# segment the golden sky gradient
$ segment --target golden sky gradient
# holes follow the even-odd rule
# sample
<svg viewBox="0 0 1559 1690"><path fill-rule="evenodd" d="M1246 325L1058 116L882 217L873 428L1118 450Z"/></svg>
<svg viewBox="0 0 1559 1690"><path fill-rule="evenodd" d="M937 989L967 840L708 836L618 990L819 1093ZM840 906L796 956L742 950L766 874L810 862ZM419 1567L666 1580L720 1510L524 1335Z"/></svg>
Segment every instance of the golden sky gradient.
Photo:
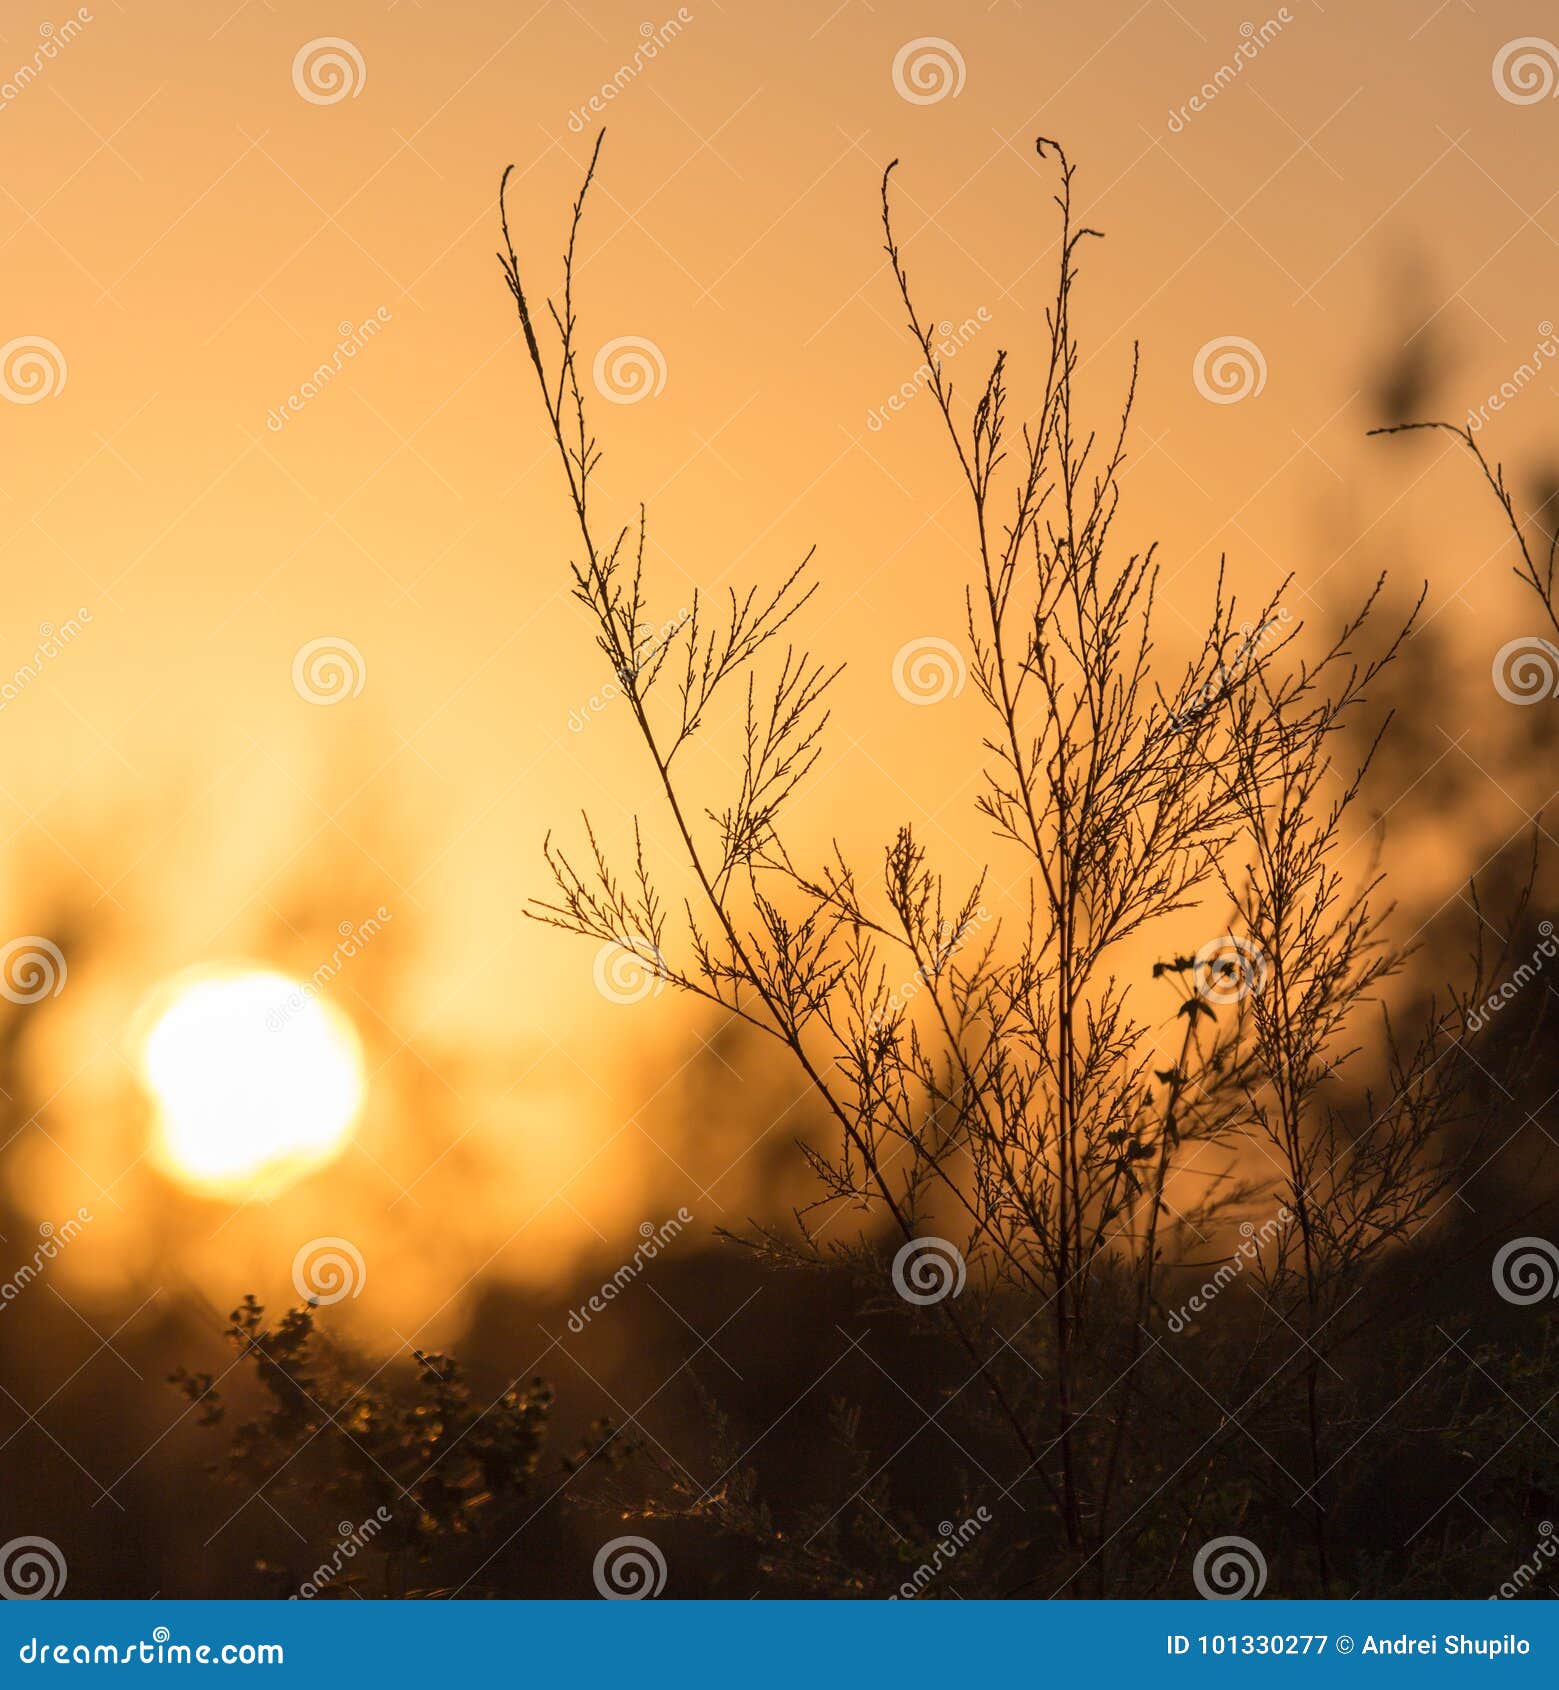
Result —
<svg viewBox="0 0 1559 1690"><path fill-rule="evenodd" d="M393 1284L418 1319L455 1323L473 1269L543 1278L557 1260L706 1191L738 1154L717 1123L687 1122L657 1150L625 1099L673 1083L686 1024L670 996L619 1007L595 990L590 947L526 922L524 897L545 891L539 840L588 805L615 846L649 797L622 714L590 703L609 679L565 587L573 536L495 250L498 174L512 161L511 212L529 287L545 293L597 120L576 115L613 80L601 172L583 234L580 308L584 348L648 340L652 392L632 403L595 402L604 494L626 519L647 499L659 613L675 618L694 588L776 579L815 543L821 587L800 631L817 652L848 659L832 737L802 810L864 852L914 819L958 874L984 859L968 749L979 733L975 692L924 708L894 690L894 654L926 637L960 643L967 546L954 470L924 398L881 412L916 367L881 253L877 184L895 156L901 237L922 304L935 321L973 326L951 367L965 389L1005 345L1016 392L1034 370L1054 258L1053 175L1032 138L1060 137L1078 166L1078 211L1109 238L1086 252L1078 324L1104 427L1141 341L1142 376L1123 538L1162 542L1164 639L1197 626L1219 552L1251 607L1292 570L1294 614L1320 618L1384 566L1433 585L1429 613L1459 662L1424 706L1453 756L1493 767L1503 725L1487 679L1492 652L1531 623L1496 528L1452 442L1371 442L1377 377L1427 347L1444 370L1432 408L1458 418L1496 391L1553 333L1559 104L1495 69L1502 47L1553 25L1543 9L1506 0L1257 8L1111 0L1085 7L698 3L662 13L614 4L239 3L100 2L74 15L8 8L0 38L0 340L52 343L37 403L0 403L0 681L32 665L41 625L81 627L4 695L0 808L8 934L71 923L70 980L37 1031L39 1109L5 1161L15 1199L41 1216L88 1204L117 1242L61 1267L119 1287L222 1265L223 1294L286 1276L277 1236L360 1235L416 1255L418 1274L372 1273L364 1307ZM146 994L183 967L244 957L306 976L380 906L392 918L330 989L369 1042L370 1099L358 1148L266 1211L176 1200L145 1160L126 1031ZM1537 460L1555 389L1546 368L1485 437L1513 465ZM1259 349L1261 387L1229 404L1198 389L1198 355L1233 336ZM319 705L294 681L299 651L318 640L350 643L350 696ZM1514 834L1532 794L1488 782L1486 820ZM308 51L324 28L349 46L337 86ZM700 1217L740 1219L740 1171ZM334 379L289 411L319 365Z"/></svg>

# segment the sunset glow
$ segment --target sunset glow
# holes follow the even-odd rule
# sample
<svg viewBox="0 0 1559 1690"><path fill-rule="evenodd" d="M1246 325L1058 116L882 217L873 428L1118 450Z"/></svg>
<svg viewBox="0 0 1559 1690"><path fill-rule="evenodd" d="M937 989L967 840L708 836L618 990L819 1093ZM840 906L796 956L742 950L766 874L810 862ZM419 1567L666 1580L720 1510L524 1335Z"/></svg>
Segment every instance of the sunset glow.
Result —
<svg viewBox="0 0 1559 1690"><path fill-rule="evenodd" d="M340 1012L307 994L299 983L276 972L228 970L177 979L157 994L139 1056L142 1079L155 1104L154 1155L166 1171L183 1184L205 1195L237 1199L270 1196L336 1157L349 1140L362 1100L364 1083L360 1048L354 1029Z"/></svg>
<svg viewBox="0 0 1559 1690"><path fill-rule="evenodd" d="M705 1687L909 1662L918 1680L1067 1673L1095 1688L1284 1690L1271 1674L1370 1673L1369 1690L1429 1690L1457 1655L1500 1662L1498 1690L1558 1689L1559 1424L1559 0L894 5L351 0L337 6L64 2L0 15L0 1665L270 1666L265 1688L368 1677L367 1690L654 1667Z"/></svg>

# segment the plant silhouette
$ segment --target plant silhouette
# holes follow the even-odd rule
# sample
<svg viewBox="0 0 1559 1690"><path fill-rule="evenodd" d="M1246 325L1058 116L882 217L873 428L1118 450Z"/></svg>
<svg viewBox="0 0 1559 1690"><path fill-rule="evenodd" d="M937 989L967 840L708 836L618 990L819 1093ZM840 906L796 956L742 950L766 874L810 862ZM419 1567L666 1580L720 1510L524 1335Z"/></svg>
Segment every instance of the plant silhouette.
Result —
<svg viewBox="0 0 1559 1690"><path fill-rule="evenodd" d="M836 666L797 643L814 586L810 551L770 594L695 595L690 614L647 649L640 631L660 624L644 569L648 511L630 526L604 526L594 492L601 455L580 377L577 265L585 208L602 156L598 137L568 224L559 294L539 309L526 289L502 185L502 263L578 530L571 585L626 702L696 894L679 908L648 869L642 833L630 863L613 863L586 817L583 852L545 842L555 888L536 916L599 943L632 949L666 982L778 1044L822 1107L835 1142L802 1146L818 1185L793 1234L759 1228L743 1241L775 1266L845 1265L880 1307L906 1254L945 1245L943 1294L912 1297L904 1315L941 1332L937 1382L979 1475L957 1502L971 1516L980 1497L1023 1518L977 1556L985 1591L1111 1594L1173 1581L1200 1540L1262 1518L1287 1549L1289 1591L1353 1589L1363 1559L1334 1542L1361 1469L1337 1443L1362 1389L1339 1365L1387 1310L1366 1292L1404 1248L1427 1249L1436 1219L1485 1150L1460 1032L1496 967L1476 929L1466 974L1400 1032L1382 1002L1407 953L1390 942L1384 868L1350 861L1349 823L1384 723L1366 731L1356 765L1337 761L1418 615L1377 635L1379 582L1330 638L1311 639L1274 594L1243 620L1222 566L1192 656L1171 664L1157 650L1155 552L1124 553L1113 538L1138 370L1135 352L1116 421L1102 433L1090 422L1072 313L1080 249L1099 235L1075 215L1073 165L1055 141L1035 143L1055 174L1060 256L1029 401L1015 399L1005 350L967 398L956 389L914 292L885 170L880 210L889 272L966 500L970 669L985 713L977 806L1001 853L973 884L949 885L912 827L900 827L871 873L835 850L817 864L801 861L789 824L823 745ZM669 1504L760 1542L769 1567L807 1588L891 1589L893 1557L869 1520L847 1554L841 1513L891 1515L884 1461L868 1450L851 1504L807 1514L808 1535L779 1526L750 1476L701 1491L668 1469ZM1163 1324L1179 1284L1207 1265L1242 1283L1182 1362ZM725 790L698 789L685 750L703 737L734 745L738 772ZM858 1240L828 1236L844 1210L864 1217ZM1351 1061L1378 1085L1349 1094L1340 1077ZM861 1426L845 1412L838 1430L853 1447Z"/></svg>

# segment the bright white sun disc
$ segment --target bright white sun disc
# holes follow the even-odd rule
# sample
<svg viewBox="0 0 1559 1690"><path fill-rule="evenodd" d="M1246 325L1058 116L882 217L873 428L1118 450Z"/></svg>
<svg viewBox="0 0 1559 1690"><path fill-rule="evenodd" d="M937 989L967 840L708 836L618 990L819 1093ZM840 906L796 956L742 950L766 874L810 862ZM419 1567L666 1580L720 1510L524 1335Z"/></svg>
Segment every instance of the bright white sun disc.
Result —
<svg viewBox="0 0 1559 1690"><path fill-rule="evenodd" d="M164 1169L187 1186L211 1195L246 1197L269 1195L334 1158L348 1142L363 1097L364 1079L360 1046L348 1019L295 980L267 970L223 970L180 977L156 995L140 1051L140 1072L156 1107L154 1153Z"/></svg>

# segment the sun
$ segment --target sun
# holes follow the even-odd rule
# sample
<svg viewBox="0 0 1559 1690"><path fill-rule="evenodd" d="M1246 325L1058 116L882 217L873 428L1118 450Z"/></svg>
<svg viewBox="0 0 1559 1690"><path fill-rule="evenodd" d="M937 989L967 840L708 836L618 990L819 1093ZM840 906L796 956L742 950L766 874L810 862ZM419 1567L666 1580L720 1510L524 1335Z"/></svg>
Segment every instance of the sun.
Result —
<svg viewBox="0 0 1559 1690"><path fill-rule="evenodd" d="M231 1199L268 1198L336 1157L349 1142L364 1097L364 1075L360 1044L349 1020L303 984L277 972L248 968L205 969L177 977L158 990L140 1018L139 1071L156 1110L152 1152L159 1165L181 1184L204 1195Z"/></svg>

